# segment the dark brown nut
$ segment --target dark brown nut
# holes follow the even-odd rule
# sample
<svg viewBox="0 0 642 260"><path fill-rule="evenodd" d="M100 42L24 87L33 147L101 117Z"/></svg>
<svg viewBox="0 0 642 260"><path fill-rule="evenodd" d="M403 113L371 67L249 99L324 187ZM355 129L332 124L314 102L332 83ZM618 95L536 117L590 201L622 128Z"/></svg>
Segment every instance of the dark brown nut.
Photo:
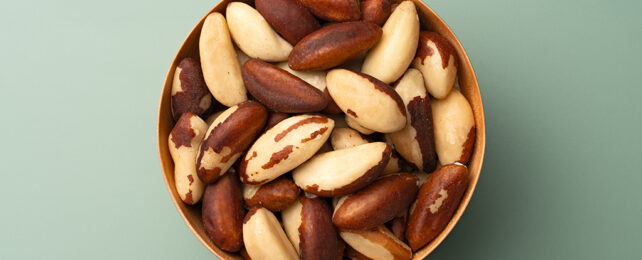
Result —
<svg viewBox="0 0 642 260"><path fill-rule="evenodd" d="M333 222L337 227L352 229L369 229L383 224L391 220L400 214L403 210L407 209L416 197L418 190L417 181L419 180L413 174L403 173L398 173L382 177L366 187L353 194L342 197L338 202L333 215Z"/></svg>
<svg viewBox="0 0 642 260"><path fill-rule="evenodd" d="M204 194L202 206L202 218L206 232L216 246L224 250L231 252L236 252L240 250L242 246L242 231L244 212L239 178L234 169L230 169L226 175L215 183L207 186Z"/></svg>
<svg viewBox="0 0 642 260"><path fill-rule="evenodd" d="M262 207L253 207L246 215L243 221L243 239L248 255L253 259L272 259L295 260L300 258L289 240L275 215L268 210Z"/></svg>
<svg viewBox="0 0 642 260"><path fill-rule="evenodd" d="M207 130L208 126L202 119L192 112L186 112L180 118L172 130L168 138L168 143L170 154L174 162L174 178L177 192L184 203L191 205L196 203L201 199L204 189L204 185L198 177L196 170L195 161L198 154L198 146L201 142Z"/></svg>
<svg viewBox="0 0 642 260"><path fill-rule="evenodd" d="M329 21L341 22L348 21L354 21L359 20L361 16L360 11L360 7L359 0L296 0L301 4L306 7L317 17L324 20Z"/></svg>
<svg viewBox="0 0 642 260"><path fill-rule="evenodd" d="M432 99L431 104L434 126L435 146L437 155L441 164L444 165L456 162L466 164L471 156L475 140L475 121L472 109L466 97L454 88L444 99Z"/></svg>
<svg viewBox="0 0 642 260"><path fill-rule="evenodd" d="M391 3L387 0L366 0L361 2L361 6L362 20L364 21L373 23L382 26L390 15L391 13Z"/></svg>
<svg viewBox="0 0 642 260"><path fill-rule="evenodd" d="M199 154L196 161L196 166L199 178L206 183L213 183L231 167L232 165L250 145L261 132L265 124L267 117L267 110L260 103L253 101L247 101L229 108L220 115L211 125L199 149Z"/></svg>
<svg viewBox="0 0 642 260"><path fill-rule="evenodd" d="M375 259L392 259L396 260L411 259L412 253L410 247L393 235L385 226L382 225L375 228L364 230L352 230L340 228L340 234L343 239L351 248L368 258ZM356 258L360 260L364 258Z"/></svg>
<svg viewBox="0 0 642 260"><path fill-rule="evenodd" d="M243 195L245 203L248 207L258 206L259 205L264 207L273 212L279 211L287 207L295 201L296 201L300 193L300 189L295 185L293 181L286 177L282 176L266 184L258 186L250 185L243 185Z"/></svg>
<svg viewBox="0 0 642 260"><path fill-rule="evenodd" d="M378 26L372 23L357 21L359 22L348 22L335 24L324 27L310 34L303 39L294 47L289 55L288 62L289 66L295 70L321 70L331 68L339 65L365 52L375 45L382 35L382 29Z"/></svg>
<svg viewBox="0 0 642 260"><path fill-rule="evenodd" d="M326 114L339 114L343 113L336 103L332 98L330 95L328 90L327 87L326 87L323 92L325 97L328 102L326 107L325 109L320 112L322 112Z"/></svg>
<svg viewBox="0 0 642 260"><path fill-rule="evenodd" d="M340 240L337 232L332 223L332 210L325 199L319 197L304 195L299 198L296 202L282 212L282 218L284 227L287 235L302 259L336 259L338 250L341 246Z"/></svg>
<svg viewBox="0 0 642 260"><path fill-rule="evenodd" d="M171 93L171 103L172 113L175 120L178 120L183 113L191 112L201 117L208 109L213 106L213 99L205 83L200 63L192 58L188 57L181 60L175 71Z"/></svg>
<svg viewBox="0 0 642 260"><path fill-rule="evenodd" d="M277 124L282 121L289 117L289 115L285 113L277 112L270 112L269 114L265 128L266 131L270 129Z"/></svg>
<svg viewBox="0 0 642 260"><path fill-rule="evenodd" d="M352 193L366 186L375 180L381 173L390 158L391 150L387 144L382 142L374 142L316 155L293 171L293 178L296 184L305 191L314 194L327 197L340 196Z"/></svg>
<svg viewBox="0 0 642 260"><path fill-rule="evenodd" d="M457 73L458 65L455 50L445 38L435 32L421 31L419 39L419 43L416 56L411 66L420 70L424 77L425 87L434 98L441 99L446 97L453 87Z"/></svg>
<svg viewBox="0 0 642 260"><path fill-rule="evenodd" d="M395 90L403 100L408 118L406 125L402 130L393 133L389 133L388 136L394 147L405 160L411 163L420 170L426 172L432 172L436 166L435 138L434 135L432 115L430 103L430 98L424 86L422 74L418 70L410 68L404 75L394 86Z"/></svg>
<svg viewBox="0 0 642 260"><path fill-rule="evenodd" d="M406 238L410 246L413 250L417 250L427 244L439 234L450 221L467 187L468 181L468 171L465 165L457 164L449 164L441 167L431 174L428 178L426 183L421 186L417 200L414 206L411 210L406 232Z"/></svg>
<svg viewBox="0 0 642 260"><path fill-rule="evenodd" d="M304 7L295 0L256 0L255 3L256 8L269 24L289 42L294 45L307 35L317 30L321 27L315 17Z"/></svg>
<svg viewBox="0 0 642 260"><path fill-rule="evenodd" d="M243 247L240 252L240 254L244 260L252 260L252 259L247 252L247 250Z"/></svg>
<svg viewBox="0 0 642 260"><path fill-rule="evenodd" d="M319 111L325 108L327 104L324 94L318 89L290 73L275 66L257 59L251 59L244 64L242 74L245 85L247 89L255 98L268 107L279 112L290 113L301 113Z"/></svg>
<svg viewBox="0 0 642 260"><path fill-rule="evenodd" d="M390 230L398 239L403 240L405 236L405 232L407 223L408 216L408 212L409 211L405 210L401 214L390 221L386 223L386 228L387 226Z"/></svg>

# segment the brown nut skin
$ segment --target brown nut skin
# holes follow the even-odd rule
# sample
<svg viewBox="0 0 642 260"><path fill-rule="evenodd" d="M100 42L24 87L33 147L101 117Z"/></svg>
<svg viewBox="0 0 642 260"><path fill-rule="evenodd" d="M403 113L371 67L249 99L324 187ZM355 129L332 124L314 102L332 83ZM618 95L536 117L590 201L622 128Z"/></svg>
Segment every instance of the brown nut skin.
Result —
<svg viewBox="0 0 642 260"><path fill-rule="evenodd" d="M270 129L277 124L282 121L289 117L289 115L285 113L277 112L270 112L269 114L265 128L265 132L266 131Z"/></svg>
<svg viewBox="0 0 642 260"><path fill-rule="evenodd" d="M260 205L274 212L279 211L285 208L295 201L299 197L300 189L295 185L293 181L286 177L282 176L273 181L270 182L259 187L255 194L249 198L244 198L246 206L251 207Z"/></svg>
<svg viewBox="0 0 642 260"><path fill-rule="evenodd" d="M352 260L372 260L372 259L360 253L351 247L349 246L347 246L345 250L345 253L346 257Z"/></svg>
<svg viewBox="0 0 642 260"><path fill-rule="evenodd" d="M232 252L236 252L240 250L243 244L242 235L242 229L244 214L243 203L241 195L240 182L238 175L232 167L226 175L213 184L207 186L203 197L202 206L202 218L206 232L216 246L226 251Z"/></svg>
<svg viewBox="0 0 642 260"><path fill-rule="evenodd" d="M328 259L336 259L340 246L339 236L335 228L332 223L332 209L326 200L320 197L311 198L306 196L301 197L302 210L301 212L302 222L299 228L300 240L299 246L301 259L317 259L321 260Z"/></svg>
<svg viewBox="0 0 642 260"><path fill-rule="evenodd" d="M405 233L408 216L407 210L404 210L401 215L398 216L393 219L385 224L387 228L391 229L390 230L398 239L403 240L405 236Z"/></svg>
<svg viewBox="0 0 642 260"><path fill-rule="evenodd" d="M404 173L389 175L382 177L366 187L353 194L339 200L333 216L333 223L338 227L350 229L367 229L376 227L385 223L391 220L400 214L403 210L407 209L416 197L418 190L417 184L418 178L412 174Z"/></svg>
<svg viewBox="0 0 642 260"><path fill-rule="evenodd" d="M199 150L199 154L196 161L197 172L200 179L205 183L213 183L224 174L227 170L220 167L206 168L203 160L204 155L208 150L217 154L221 154L229 149L229 154L222 158L224 163L232 165L227 161L236 155L239 155L252 144L263 128L267 119L267 111L264 106L257 102L253 101L247 101L237 105L238 107L234 112L217 125L212 124L213 129L209 133L204 139Z"/></svg>
<svg viewBox="0 0 642 260"><path fill-rule="evenodd" d="M324 20L338 22L355 21L360 19L361 15L359 0L296 0L301 4L307 8L313 14L317 17Z"/></svg>
<svg viewBox="0 0 642 260"><path fill-rule="evenodd" d="M173 119L178 120L181 115L187 112L191 112L199 116L203 116L209 109L215 106L215 101L210 93L204 80L200 62L190 57L182 59L176 69L176 72L172 88L171 104Z"/></svg>
<svg viewBox="0 0 642 260"><path fill-rule="evenodd" d="M391 13L391 3L387 0L366 0L361 2L362 21L370 22L378 25L382 26L390 15Z"/></svg>
<svg viewBox="0 0 642 260"><path fill-rule="evenodd" d="M339 114L343 113L343 112L334 101L330 95L328 91L327 87L326 87L323 92L325 97L328 102L326 108L324 108L321 112L325 114Z"/></svg>
<svg viewBox="0 0 642 260"><path fill-rule="evenodd" d="M312 14L303 6L295 0L256 0L255 5L257 10L276 31L285 39L293 45L294 45L307 35L321 28L320 24Z"/></svg>
<svg viewBox="0 0 642 260"><path fill-rule="evenodd" d="M426 182L421 186L415 207L411 210L405 235L410 247L415 251L427 244L439 234L449 222L457 207L467 187L468 181L468 171L466 167L460 164L449 164L439 168L429 176Z"/></svg>
<svg viewBox="0 0 642 260"><path fill-rule="evenodd" d="M324 94L318 89L288 72L273 65L257 59L250 59L244 65L242 71L242 76L247 90L259 101L275 111L287 113L301 113L319 111L325 108L327 104Z"/></svg>
<svg viewBox="0 0 642 260"><path fill-rule="evenodd" d="M308 35L297 44L293 48L289 56L288 61L290 68L297 70L321 70L331 68L339 65L363 53L373 47L382 36L382 29L378 26L371 23L358 21L356 22L348 22L335 24L324 27Z"/></svg>

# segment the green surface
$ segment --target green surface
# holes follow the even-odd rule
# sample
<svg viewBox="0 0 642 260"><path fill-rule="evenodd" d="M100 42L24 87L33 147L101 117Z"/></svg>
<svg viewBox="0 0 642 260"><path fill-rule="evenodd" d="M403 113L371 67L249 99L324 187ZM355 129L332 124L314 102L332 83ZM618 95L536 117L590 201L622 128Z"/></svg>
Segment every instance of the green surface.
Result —
<svg viewBox="0 0 642 260"><path fill-rule="evenodd" d="M165 188L158 163L155 133L157 101L165 74L177 48L194 24L217 1L15 1L4 3L0 9L0 111L3 146L0 152L0 203L0 259L210 259L214 258L189 231L176 211ZM610 1L441 0L428 2L456 32L474 64L483 94L487 124L487 148L482 176L468 209L452 233L432 255L436 259L639 259L642 236L642 177L638 164L642 157L642 115L640 73L642 66L642 4L638 1Z"/></svg>

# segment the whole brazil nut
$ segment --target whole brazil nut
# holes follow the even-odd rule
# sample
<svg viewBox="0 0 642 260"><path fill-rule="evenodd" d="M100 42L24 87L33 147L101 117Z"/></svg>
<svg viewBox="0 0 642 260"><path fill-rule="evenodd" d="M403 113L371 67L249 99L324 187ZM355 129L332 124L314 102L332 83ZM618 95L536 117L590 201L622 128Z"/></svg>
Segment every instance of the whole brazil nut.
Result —
<svg viewBox="0 0 642 260"><path fill-rule="evenodd" d="M356 57L370 49L381 38L382 32L381 28L374 24L366 22L357 21L355 22L344 22L326 26L308 35L296 44L289 55L288 62L290 67L295 70L321 70L331 68L339 65L351 59Z"/></svg>
<svg viewBox="0 0 642 260"><path fill-rule="evenodd" d="M327 101L322 91L309 84L303 80L276 66L257 59L251 59L243 65L242 75L247 89L254 97L269 108L279 112L290 113L300 113L320 111L326 107Z"/></svg>
<svg viewBox="0 0 642 260"><path fill-rule="evenodd" d="M415 206L411 209L406 231L406 238L413 250L417 250L427 244L439 234L450 221L466 189L468 182L468 171L465 165L458 164L449 164L441 167L431 174L425 183L421 186Z"/></svg>
<svg viewBox="0 0 642 260"><path fill-rule="evenodd" d="M362 137L356 130L349 128L335 128L330 138L330 142L334 150L338 150L352 147L363 144L369 143L369 141ZM401 169L401 164L399 159L394 150L391 154L390 159L382 172L382 176L384 174L398 173Z"/></svg>
<svg viewBox="0 0 642 260"><path fill-rule="evenodd" d="M364 74L343 69L335 69L328 72L326 80L328 89L330 94L336 103L346 115L351 117L360 125L371 130L384 133L397 132L406 126L406 110L400 96L388 85L370 76Z"/></svg>
<svg viewBox="0 0 642 260"><path fill-rule="evenodd" d="M435 32L421 31L419 39L419 44L416 56L411 66L417 68L424 75L425 87L432 96L438 99L445 98L453 87L455 79L457 75L457 69L458 65L454 49L444 37Z"/></svg>
<svg viewBox="0 0 642 260"><path fill-rule="evenodd" d="M170 154L174 162L174 178L177 192L184 203L191 205L197 203L201 198L204 189L204 185L198 177L194 163L198 153L198 147L207 130L207 124L199 117L190 111L181 116L170 133L168 139L168 143Z"/></svg>
<svg viewBox="0 0 642 260"><path fill-rule="evenodd" d="M247 4L239 2L232 2L227 5L226 16L228 22L229 30L234 41L241 50L250 57L259 59L270 62L278 62L287 60L288 55L292 49L292 45L277 34L259 12Z"/></svg>
<svg viewBox="0 0 642 260"><path fill-rule="evenodd" d="M267 110L260 103L253 101L247 101L229 108L222 113L211 125L199 149L199 154L196 161L196 165L199 178L206 183L212 183L225 173L262 131L267 118Z"/></svg>
<svg viewBox="0 0 642 260"><path fill-rule="evenodd" d="M225 18L219 12L214 12L207 16L203 24L199 40L199 51L204 80L215 99L225 106L233 106L247 100L247 96L241 75L241 68L233 45Z"/></svg>
<svg viewBox="0 0 642 260"><path fill-rule="evenodd" d="M236 252L240 250L242 246L242 230L244 213L240 182L237 174L232 167L227 174L216 182L207 186L204 194L202 206L202 217L206 233L212 240L214 244L224 250L231 252Z"/></svg>
<svg viewBox="0 0 642 260"><path fill-rule="evenodd" d="M256 0L255 5L257 10L274 29L289 42L294 45L307 35L321 28L320 24L312 14L303 6L295 0Z"/></svg>
<svg viewBox="0 0 642 260"><path fill-rule="evenodd" d="M375 142L316 155L306 162L294 170L292 175L295 182L300 188L307 192L321 196L331 197L345 195L356 191L368 185L378 177L390 159L391 149L386 143L380 142Z"/></svg>
<svg viewBox="0 0 642 260"><path fill-rule="evenodd" d="M343 239L350 247L364 256L371 259L387 259L402 260L411 259L412 253L410 247L396 237L384 226L382 225L371 229L363 230L352 230L340 228L340 235Z"/></svg>
<svg viewBox="0 0 642 260"><path fill-rule="evenodd" d="M304 195L286 209L282 211L282 219L284 228L287 235L302 259L317 259L321 260L328 259L336 259L337 254L340 244L338 233L332 223L332 209L326 200L320 197Z"/></svg>
<svg viewBox="0 0 642 260"><path fill-rule="evenodd" d="M304 71L294 70L290 68L287 62L282 62L275 65L282 69L303 80L309 84L313 86L322 91L327 101L327 106L320 112L327 114L338 114L343 112L340 109L329 94L326 85L326 79L327 71L323 70L313 71Z"/></svg>
<svg viewBox="0 0 642 260"><path fill-rule="evenodd" d="M243 241L247 252L251 259L272 259L295 260L300 258L288 239L278 220L272 212L262 207L253 207L246 215L243 221Z"/></svg>
<svg viewBox="0 0 642 260"><path fill-rule="evenodd" d="M334 121L324 116L316 115L299 115L285 119L267 131L257 139L247 152L239 167L240 176L245 184L257 185L269 182L297 167L315 154L327 140L334 127Z"/></svg>
<svg viewBox="0 0 642 260"><path fill-rule="evenodd" d="M374 132L373 130L366 128L359 124L353 117L348 114L346 114L344 121L346 122L347 126L348 126L353 129L356 130L362 134L367 135L373 134Z"/></svg>
<svg viewBox="0 0 642 260"><path fill-rule="evenodd" d="M364 21L373 23L382 26L387 20L391 13L391 3L387 0L365 0L361 2L361 11L362 17L360 18Z"/></svg>
<svg viewBox="0 0 642 260"><path fill-rule="evenodd" d="M248 207L258 206L262 206L273 212L279 211L287 207L297 199L300 193L300 189L294 183L291 179L282 176L274 180L263 185L243 185L243 196L245 203Z"/></svg>
<svg viewBox="0 0 642 260"><path fill-rule="evenodd" d="M402 173L383 176L368 186L352 194L340 198L335 208L333 216L333 222L337 227L352 229L369 229L384 224L399 215L402 211L406 210L416 197L418 190L417 181L419 180L412 174Z"/></svg>
<svg viewBox="0 0 642 260"><path fill-rule="evenodd" d="M421 73L415 69L409 69L394 87L396 92L400 95L404 103L408 117L406 125L402 130L387 134L393 144L396 151L407 161L411 163L424 172L432 172L436 166L436 159L433 124L430 99L423 84L423 78Z"/></svg>
<svg viewBox="0 0 642 260"><path fill-rule="evenodd" d="M171 92L171 108L174 120L178 120L183 113L191 112L201 117L205 112L213 106L212 97L205 83L200 63L194 59L189 57L181 60L174 73L173 82Z"/></svg>
<svg viewBox="0 0 642 260"><path fill-rule="evenodd" d="M372 76L380 80L385 83L390 83L395 81L402 76L414 58L418 43L420 28L420 24L415 6L412 1L403 1L392 13L382 28L383 32L381 39L370 51L367 55L364 61L361 72Z"/></svg>
<svg viewBox="0 0 642 260"><path fill-rule="evenodd" d="M466 164L470 157L475 139L475 123L472 109L466 98L458 90L454 89L443 99L435 99L431 100L431 106L433 117L435 140L435 147L440 163L444 165L455 162Z"/></svg>
<svg viewBox="0 0 642 260"><path fill-rule="evenodd" d="M360 11L360 7L359 0L296 0L308 9L313 14L317 17L324 20L337 22L354 21L359 20L361 16Z"/></svg>

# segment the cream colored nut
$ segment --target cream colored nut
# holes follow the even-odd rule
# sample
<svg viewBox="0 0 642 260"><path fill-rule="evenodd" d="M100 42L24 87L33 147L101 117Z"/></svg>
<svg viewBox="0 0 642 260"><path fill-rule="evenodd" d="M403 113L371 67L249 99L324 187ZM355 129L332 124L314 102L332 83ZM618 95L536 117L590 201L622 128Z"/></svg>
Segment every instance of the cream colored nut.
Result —
<svg viewBox="0 0 642 260"><path fill-rule="evenodd" d="M334 127L334 121L324 116L316 115L300 115L288 118L280 122L258 138L248 151L239 168L240 175L244 183L254 185L266 183L295 168L313 156L322 146L327 140Z"/></svg>
<svg viewBox="0 0 642 260"><path fill-rule="evenodd" d="M336 256L336 251L341 249L339 238L335 228L332 223L332 209L325 199L314 195L306 194L293 203L281 213L284 228L287 235L302 259L334 259Z"/></svg>
<svg viewBox="0 0 642 260"><path fill-rule="evenodd" d="M396 237L384 226L382 225L375 228L366 230L354 230L340 229L340 235L348 245L363 255L372 259L392 260L403 259L411 259L412 253L410 247Z"/></svg>
<svg viewBox="0 0 642 260"><path fill-rule="evenodd" d="M370 50L365 59L361 71L366 74L370 75L386 83L390 83L396 81L406 70L411 63L414 57L417 49L420 30L420 24L415 6L412 1L405 1L397 6L384 25L382 39Z"/></svg>
<svg viewBox="0 0 642 260"><path fill-rule="evenodd" d="M187 112L182 115L171 132L168 138L168 142L169 150L175 164L174 174L176 189L183 202L192 205L196 203L201 199L204 189L204 185L197 175L195 162L199 146L207 130L207 124L199 117L191 112Z"/></svg>
<svg viewBox="0 0 642 260"><path fill-rule="evenodd" d="M276 66L298 77L303 80L309 84L322 91L326 90L326 77L327 71L322 70L320 71L300 71L294 70L290 68L287 62L280 62Z"/></svg>
<svg viewBox="0 0 642 260"><path fill-rule="evenodd" d="M398 173L402 170L402 166L401 161L398 156L397 153L392 153L389 161L382 173L382 175L392 174L394 173Z"/></svg>
<svg viewBox="0 0 642 260"><path fill-rule="evenodd" d="M285 40L275 32L257 10L244 3L238 2L232 2L228 4L226 11L226 17L228 21L229 30L234 41L241 50L250 57L259 59L270 62L278 62L288 60L288 56L293 47L290 43Z"/></svg>
<svg viewBox="0 0 642 260"><path fill-rule="evenodd" d="M406 115L402 100L396 92L391 87L376 79L367 75L343 69L335 69L328 72L326 80L329 93L342 111L354 119L362 126L371 130L385 133L394 132L402 129L406 123Z"/></svg>
<svg viewBox="0 0 642 260"><path fill-rule="evenodd" d="M295 260L299 259L298 255L286 235L279 222L272 212L262 207L252 208L246 215L243 226L243 239L246 251L252 259L290 259Z"/></svg>
<svg viewBox="0 0 642 260"><path fill-rule="evenodd" d="M214 12L207 16L202 27L199 42L199 50L203 75L207 85L214 98L224 105L230 107L247 100L246 90L241 75L241 68L233 45L225 18L219 12Z"/></svg>
<svg viewBox="0 0 642 260"><path fill-rule="evenodd" d="M453 89L448 96L443 99L432 99L431 106L433 116L435 139L435 147L439 160L442 165L458 162L466 164L470 157L474 143L475 137L475 123L472 109L466 98L458 91Z"/></svg>
<svg viewBox="0 0 642 260"><path fill-rule="evenodd" d="M225 111L220 111L218 112L217 112L209 116L205 121L209 127L210 126L212 125L212 124L216 119L217 118Z"/></svg>
<svg viewBox="0 0 642 260"><path fill-rule="evenodd" d="M423 78L420 72L415 69L409 69L395 86L395 90L401 97L405 106L408 119L406 125L402 130L392 133L387 134L395 149L405 160L413 164L421 170L430 172L435 169L436 161L432 115L430 107L430 100L423 83Z"/></svg>
<svg viewBox="0 0 642 260"><path fill-rule="evenodd" d="M457 73L457 62L454 49L447 40L435 32L429 32L425 31L420 33L419 44L417 51L417 55L413 61L412 66L420 70L424 77L425 87L434 98L440 99L445 98L453 87Z"/></svg>
<svg viewBox="0 0 642 260"><path fill-rule="evenodd" d="M338 150L353 147L359 145L368 143L368 141L364 138L356 131L352 129L348 128L335 128L330 137L330 141L334 150Z"/></svg>
<svg viewBox="0 0 642 260"><path fill-rule="evenodd" d="M347 125L348 126L353 129L356 130L362 134L367 135L369 135L375 132L375 131L372 130L364 127L359 124L354 118L348 115L346 115L344 120Z"/></svg>
<svg viewBox="0 0 642 260"><path fill-rule="evenodd" d="M351 193L367 185L379 176L390 158L391 150L387 144L382 142L370 143L317 155L312 158L294 170L292 175L296 185L307 192L321 196L339 196Z"/></svg>

